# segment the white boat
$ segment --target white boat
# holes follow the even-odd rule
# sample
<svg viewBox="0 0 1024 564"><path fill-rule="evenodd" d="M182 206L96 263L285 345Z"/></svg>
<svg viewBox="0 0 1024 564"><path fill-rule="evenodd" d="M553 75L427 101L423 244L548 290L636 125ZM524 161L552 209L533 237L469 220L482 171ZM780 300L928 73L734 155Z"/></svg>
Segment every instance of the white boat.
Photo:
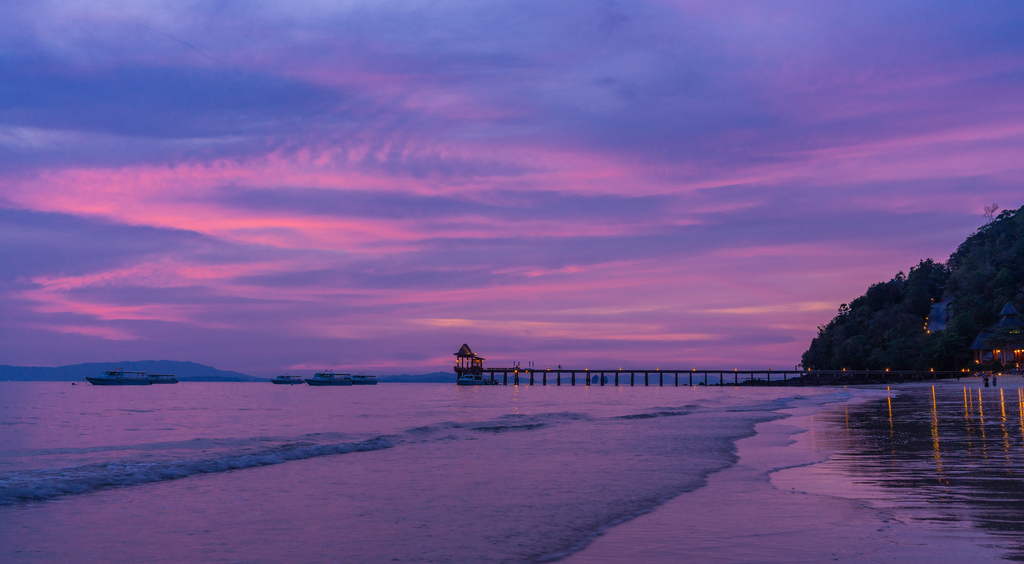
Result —
<svg viewBox="0 0 1024 564"><path fill-rule="evenodd" d="M283 385L288 385L305 384L305 382L302 378L298 376L284 375L278 375L270 381L274 384Z"/></svg>
<svg viewBox="0 0 1024 564"><path fill-rule="evenodd" d="M496 385L498 380L490 379L484 379L482 375L466 375L461 377L457 378L456 384L460 386L477 386Z"/></svg>
<svg viewBox="0 0 1024 564"><path fill-rule="evenodd" d="M355 385L377 385L378 382L376 376L373 375L358 374L351 376L352 384Z"/></svg>
<svg viewBox="0 0 1024 564"><path fill-rule="evenodd" d="M146 372L132 371L112 370L104 371L101 376L95 377L85 377L90 384L97 385L115 385L119 386L132 385L150 385L154 383L148 376Z"/></svg>
<svg viewBox="0 0 1024 564"><path fill-rule="evenodd" d="M153 384L175 384L179 382L174 375L156 374L151 374L147 376Z"/></svg>
<svg viewBox="0 0 1024 564"><path fill-rule="evenodd" d="M311 386L349 386L353 385L353 381L349 374L337 374L329 371L317 373L311 378L305 380L306 383Z"/></svg>

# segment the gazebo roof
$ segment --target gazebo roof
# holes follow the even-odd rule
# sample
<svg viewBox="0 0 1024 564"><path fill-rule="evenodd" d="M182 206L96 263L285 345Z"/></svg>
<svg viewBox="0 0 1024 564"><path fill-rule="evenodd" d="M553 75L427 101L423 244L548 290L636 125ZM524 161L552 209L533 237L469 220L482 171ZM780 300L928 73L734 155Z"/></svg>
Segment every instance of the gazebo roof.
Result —
<svg viewBox="0 0 1024 564"><path fill-rule="evenodd" d="M1000 314L1002 316L999 322L994 327L1020 327L1024 326L1024 322L1021 322L1017 317L1019 314L1009 301L1001 311Z"/></svg>
<svg viewBox="0 0 1024 564"><path fill-rule="evenodd" d="M979 334L969 349L970 350L991 350L994 348L989 341L992 335L986 331Z"/></svg>
<svg viewBox="0 0 1024 564"><path fill-rule="evenodd" d="M485 360L474 353L473 353L468 344L463 344L459 351L458 351L453 355L462 358L473 358L481 360Z"/></svg>

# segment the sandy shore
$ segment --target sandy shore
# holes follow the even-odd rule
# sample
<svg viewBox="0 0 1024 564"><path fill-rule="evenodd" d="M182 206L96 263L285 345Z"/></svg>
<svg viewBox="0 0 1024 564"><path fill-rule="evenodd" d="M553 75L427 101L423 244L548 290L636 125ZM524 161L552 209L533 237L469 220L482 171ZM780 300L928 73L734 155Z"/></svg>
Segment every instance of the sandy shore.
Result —
<svg viewBox="0 0 1024 564"><path fill-rule="evenodd" d="M819 438L829 424L824 413L837 405L825 406L805 405L782 411L791 417L756 425L757 435L737 442L738 463L709 477L706 487L675 497L651 513L612 528L580 552L561 561L569 564L598 563L759 562L815 563L832 561L857 562L939 563L996 561L1004 557L1006 546L965 523L935 524L914 520L884 502L884 492L869 490L822 464L833 454ZM853 390L852 404L886 397L886 390ZM955 381L947 386L961 386Z"/></svg>

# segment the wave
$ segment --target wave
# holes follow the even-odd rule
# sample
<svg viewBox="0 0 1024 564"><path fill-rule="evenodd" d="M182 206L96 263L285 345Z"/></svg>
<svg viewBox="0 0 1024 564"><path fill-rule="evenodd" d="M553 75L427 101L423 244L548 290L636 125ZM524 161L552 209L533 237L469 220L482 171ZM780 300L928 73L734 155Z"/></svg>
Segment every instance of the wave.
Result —
<svg viewBox="0 0 1024 564"><path fill-rule="evenodd" d="M458 440L468 438L465 432L490 433L525 432L593 419L589 414L574 412L550 412L531 414L507 414L491 420L468 422L443 422L411 428L399 433L361 440L346 434L333 432L310 433L295 437L252 437L241 439L212 439L202 438L150 444L48 449L34 450L33 455L88 454L123 451L155 453L165 452L179 458L168 460L116 460L56 468L6 472L0 474L0 506L47 500L63 496L89 493L96 491L180 479L199 474L209 474L279 464L291 461L356 452L375 451L394 447L398 444L440 440ZM624 421L690 415L697 406L687 405L678 407L662 407L654 411L600 419Z"/></svg>
<svg viewBox="0 0 1024 564"><path fill-rule="evenodd" d="M155 462L109 462L54 469L12 472L0 474L0 506L35 501L42 501L62 496L86 493L106 489L173 480L200 474L208 474L278 464L290 461L355 452L377 451L393 447L396 442L390 437L378 437L366 440L346 443L323 444L296 442L244 453L222 455L214 458Z"/></svg>
<svg viewBox="0 0 1024 564"><path fill-rule="evenodd" d="M485 432L498 433L510 431L526 431L559 424L587 419L591 418L585 414L570 412L550 412L552 413L524 414L508 414L501 416L494 420L471 423L447 424L451 428Z"/></svg>
<svg viewBox="0 0 1024 564"><path fill-rule="evenodd" d="M684 416L693 412L691 411L659 411L655 412L643 413L619 416L615 418L628 420L633 419L648 419L662 417Z"/></svg>
<svg viewBox="0 0 1024 564"><path fill-rule="evenodd" d="M522 430L531 430L545 426L545 423L526 423L528 424L510 425L499 425L487 426L469 427L469 430L491 432L500 432Z"/></svg>

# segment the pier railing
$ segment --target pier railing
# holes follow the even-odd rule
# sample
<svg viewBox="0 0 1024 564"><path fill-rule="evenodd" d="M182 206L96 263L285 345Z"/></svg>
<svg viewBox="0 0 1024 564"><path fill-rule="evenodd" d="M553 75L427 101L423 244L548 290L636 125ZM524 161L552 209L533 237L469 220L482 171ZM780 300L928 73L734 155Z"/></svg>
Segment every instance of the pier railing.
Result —
<svg viewBox="0 0 1024 564"><path fill-rule="evenodd" d="M492 381L508 385L511 379L513 385L527 384L534 385L563 385L563 376L567 385L576 386L578 378L582 380L578 385L651 386L726 386L803 386L877 384L957 378L971 376L969 372L962 371L848 370L741 370L698 369L682 370L668 369L548 369L513 367L483 368L482 373Z"/></svg>

